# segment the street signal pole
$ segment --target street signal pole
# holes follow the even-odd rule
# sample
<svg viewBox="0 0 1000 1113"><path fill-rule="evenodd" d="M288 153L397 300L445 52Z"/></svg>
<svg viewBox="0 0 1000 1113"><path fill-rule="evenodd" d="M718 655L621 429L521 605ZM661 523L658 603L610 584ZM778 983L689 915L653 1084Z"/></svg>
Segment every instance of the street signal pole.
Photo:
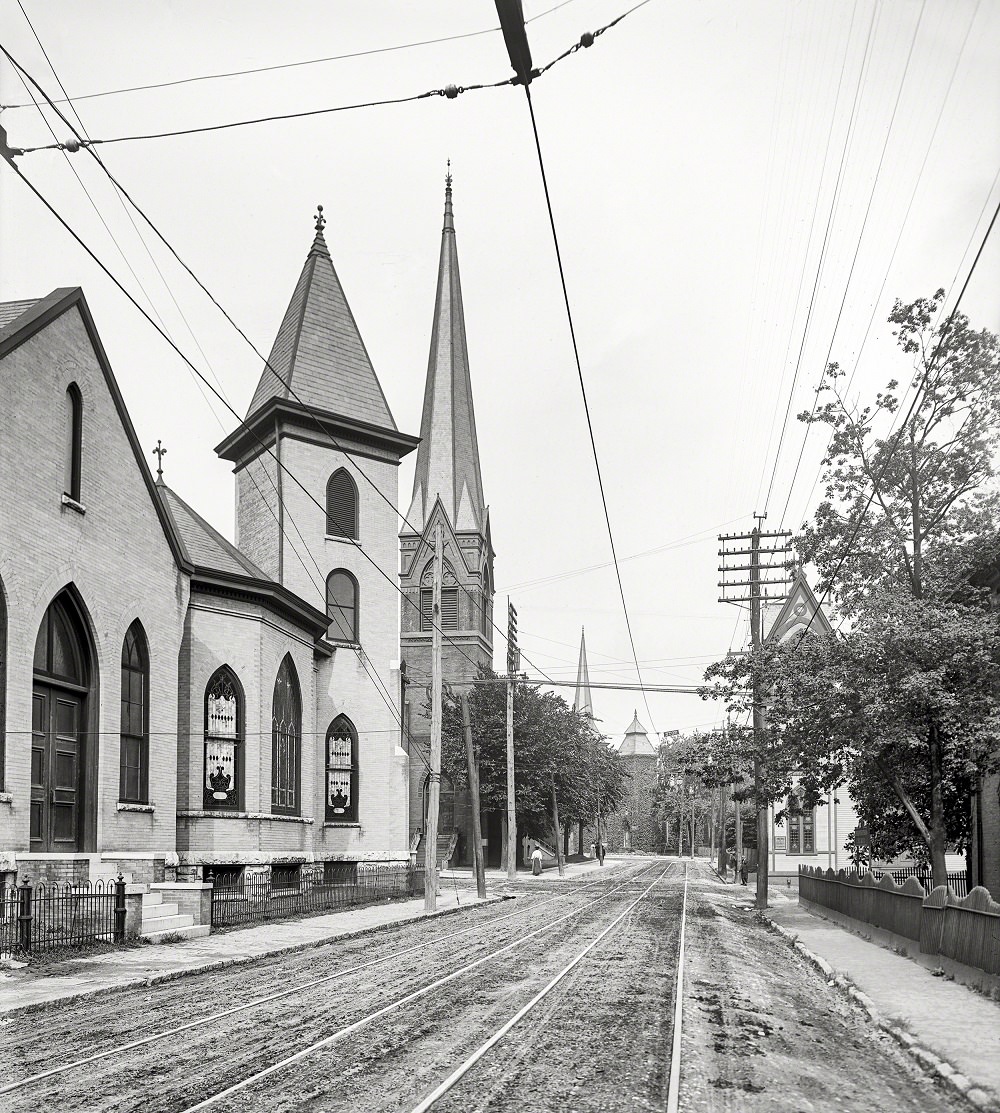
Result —
<svg viewBox="0 0 1000 1113"><path fill-rule="evenodd" d="M507 876L510 881L516 880L516 839L517 835L514 774L514 750L513 713L515 677L519 667L519 651L517 645L517 611L508 599L507 668L506 748L507 752Z"/></svg>
<svg viewBox="0 0 1000 1113"><path fill-rule="evenodd" d="M718 567L724 578L718 584L723 589L722 602L749 602L751 611L751 640L755 656L762 643L762 603L782 602L785 598L789 578L783 565L770 563L770 557L791 552L791 531L761 531L760 524L767 516L754 514L757 523L750 534L720 535L719 540L724 546L718 553L724 562ZM755 660L752 697L754 801L757 821L757 868L756 905L758 909L767 909L769 834L764 785L765 773L763 753L764 737L764 710ZM749 555L749 564L727 564L727 558ZM749 572L749 580L726 579L726 573ZM731 588L749 589L749 595L729 596L726 591ZM726 542L747 543L750 549L726 549ZM739 844L742 824L739 805L737 805L737 838ZM781 590L770 595L768 588L773 586ZM762 549L762 538L766 543Z"/></svg>

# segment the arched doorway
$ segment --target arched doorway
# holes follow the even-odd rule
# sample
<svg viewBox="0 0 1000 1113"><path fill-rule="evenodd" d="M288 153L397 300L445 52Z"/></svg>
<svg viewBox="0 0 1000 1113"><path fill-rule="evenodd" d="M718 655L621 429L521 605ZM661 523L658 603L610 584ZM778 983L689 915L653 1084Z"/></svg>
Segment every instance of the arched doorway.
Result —
<svg viewBox="0 0 1000 1113"><path fill-rule="evenodd" d="M33 673L30 823L30 851L41 853L75 852L83 849L85 764L87 757L87 719L93 680L92 657L83 619L69 591L64 591L51 603L40 625L35 647Z"/></svg>

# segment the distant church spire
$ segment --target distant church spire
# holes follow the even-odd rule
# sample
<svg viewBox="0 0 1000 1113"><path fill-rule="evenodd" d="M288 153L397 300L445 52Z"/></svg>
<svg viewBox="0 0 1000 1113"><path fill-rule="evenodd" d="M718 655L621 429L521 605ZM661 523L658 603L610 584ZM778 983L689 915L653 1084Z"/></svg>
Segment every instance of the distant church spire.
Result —
<svg viewBox="0 0 1000 1113"><path fill-rule="evenodd" d="M590 683L585 641L585 631L581 627L581 635L580 650L575 694L573 705L574 709L582 714L586 714L593 718L593 710L590 687Z"/></svg>
<svg viewBox="0 0 1000 1113"><path fill-rule="evenodd" d="M438 496L455 530L483 532L486 518L468 357L464 314L452 204L452 180L449 162L445 183L445 204L436 298L412 500L407 519L417 532L422 531Z"/></svg>

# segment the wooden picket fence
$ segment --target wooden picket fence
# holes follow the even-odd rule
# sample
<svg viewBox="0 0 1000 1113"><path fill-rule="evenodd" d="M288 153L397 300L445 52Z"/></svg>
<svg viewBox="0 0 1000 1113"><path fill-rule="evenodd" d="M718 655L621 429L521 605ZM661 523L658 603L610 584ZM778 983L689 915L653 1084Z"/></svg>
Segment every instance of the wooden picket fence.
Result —
<svg viewBox="0 0 1000 1113"><path fill-rule="evenodd" d="M990 974L1000 974L1000 903L995 902L986 888L976 887L966 897L959 897L946 886L939 886L927 895L919 878L910 876L899 886L889 875L877 880L872 874L799 866L799 894L802 899L862 922L918 942L922 953L947 957Z"/></svg>

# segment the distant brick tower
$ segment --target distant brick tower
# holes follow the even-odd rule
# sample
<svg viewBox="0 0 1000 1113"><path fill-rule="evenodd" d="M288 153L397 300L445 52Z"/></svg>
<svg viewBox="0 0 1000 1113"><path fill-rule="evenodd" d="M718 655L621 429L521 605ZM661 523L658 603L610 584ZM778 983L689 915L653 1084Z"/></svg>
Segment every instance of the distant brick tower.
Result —
<svg viewBox="0 0 1000 1113"><path fill-rule="evenodd" d="M631 775L627 795L616 814L609 816L606 827L606 840L610 850L629 850L650 853L654 851L654 837L653 808L658 756L655 747L650 743L647 733L634 712L633 719L618 750L626 768Z"/></svg>
<svg viewBox="0 0 1000 1113"><path fill-rule="evenodd" d="M451 175L447 175L438 280L412 499L400 534L401 638L400 655L407 679L406 714L411 746L410 777L410 817L411 847L426 827L427 765L420 755L429 755L430 716L425 710L431 673L431 619L434 535L438 523L444 528L444 564L441 615L443 633L442 672L444 682L457 685L475 678L479 664L492 665L493 558L488 509L484 500L473 403L453 213ZM456 794L446 771L442 783L439 828L442 851L457 831L459 835L453 862L471 862L471 820L466 793ZM499 815L487 814L482 818L488 863L499 864L500 842Z"/></svg>

